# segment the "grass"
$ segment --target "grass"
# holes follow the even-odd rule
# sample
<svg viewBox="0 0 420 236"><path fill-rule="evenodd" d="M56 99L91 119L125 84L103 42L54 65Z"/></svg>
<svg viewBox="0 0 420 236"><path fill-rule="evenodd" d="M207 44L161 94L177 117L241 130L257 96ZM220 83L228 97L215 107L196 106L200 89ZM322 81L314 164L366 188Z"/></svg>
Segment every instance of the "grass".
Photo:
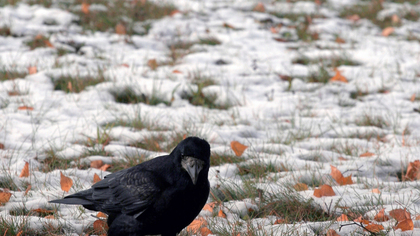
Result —
<svg viewBox="0 0 420 236"><path fill-rule="evenodd" d="M121 91L115 92L117 91L111 91L111 93L114 97L115 101L119 103L129 104L144 103L150 105L155 105L162 104L162 103L168 106L170 105L170 102L164 100L157 96L157 91L154 91L150 97L146 96L143 92L139 95L132 89L128 87L126 88L125 88Z"/></svg>
<svg viewBox="0 0 420 236"><path fill-rule="evenodd" d="M295 64L310 65L316 64L320 65L334 68L343 65L353 66L357 66L361 64L346 57L347 56L337 56L339 57L324 58L320 58L312 59L305 57L301 57L296 59L291 62Z"/></svg>
<svg viewBox="0 0 420 236"><path fill-rule="evenodd" d="M70 227L60 224L57 227L52 224L44 222L41 228L33 229L29 227L30 223L28 222L26 216L23 220L15 218L11 218L7 219L0 215L0 232L2 232L2 236L13 236L20 235L24 236L28 235L33 236L45 236L62 235L66 233Z"/></svg>
<svg viewBox="0 0 420 236"><path fill-rule="evenodd" d="M63 75L57 78L52 79L53 81L54 86L54 90L61 90L67 93L79 93L89 86L93 86L97 84L101 83L105 81L105 78L103 74L103 71L99 70L97 75L89 75L85 77L73 76L67 75Z"/></svg>
<svg viewBox="0 0 420 236"><path fill-rule="evenodd" d="M361 118L356 119L355 124L359 126L374 126L379 128L383 128L388 127L390 126L389 122L382 117L380 116L364 114Z"/></svg>
<svg viewBox="0 0 420 236"><path fill-rule="evenodd" d="M275 166L272 162L271 164L271 162L267 164L262 162L263 161L257 161L247 164L239 164L237 165L239 170L239 175L243 177L253 178L257 178L257 179L261 178L265 178L267 174L272 173L276 173L289 170L284 166L280 167Z"/></svg>
<svg viewBox="0 0 420 236"><path fill-rule="evenodd" d="M219 166L227 163L231 164L243 162L244 160L244 158L243 157L239 157L235 155L226 155L215 153L211 153L210 161L210 165L213 166Z"/></svg>
<svg viewBox="0 0 420 236"><path fill-rule="evenodd" d="M8 26L4 26L4 25L0 27L0 36L10 36L11 34L10 28Z"/></svg>
<svg viewBox="0 0 420 236"><path fill-rule="evenodd" d="M15 70L8 70L4 68L0 69L0 81L13 80L19 78L25 78L28 74L29 73Z"/></svg>
<svg viewBox="0 0 420 236"><path fill-rule="evenodd" d="M26 45L30 47L31 50L34 50L35 48L42 47L53 47L51 43L50 43L48 38L42 35L37 35L32 39L26 42Z"/></svg>
<svg viewBox="0 0 420 236"><path fill-rule="evenodd" d="M147 157L143 154L138 154L138 153L134 155L125 155L123 159L117 161L113 161L110 168L106 171L114 172L135 166L145 161Z"/></svg>
<svg viewBox="0 0 420 236"><path fill-rule="evenodd" d="M132 143L130 146L131 146L151 151L158 152L168 152L172 151L172 149L176 147L176 145L184 139L184 135L178 133L176 133L173 135L169 137L161 133L158 133L145 138L141 141Z"/></svg>

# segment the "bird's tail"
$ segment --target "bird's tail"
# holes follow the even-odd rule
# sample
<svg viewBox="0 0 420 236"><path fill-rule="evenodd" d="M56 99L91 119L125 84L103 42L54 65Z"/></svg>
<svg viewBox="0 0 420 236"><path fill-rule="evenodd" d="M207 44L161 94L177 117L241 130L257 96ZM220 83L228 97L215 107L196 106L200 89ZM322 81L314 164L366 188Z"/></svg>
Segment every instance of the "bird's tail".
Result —
<svg viewBox="0 0 420 236"><path fill-rule="evenodd" d="M94 205L94 203L92 197L92 190L90 189L83 191L67 196L62 199L57 199L49 201L51 203L65 204L76 205L81 205L85 206Z"/></svg>

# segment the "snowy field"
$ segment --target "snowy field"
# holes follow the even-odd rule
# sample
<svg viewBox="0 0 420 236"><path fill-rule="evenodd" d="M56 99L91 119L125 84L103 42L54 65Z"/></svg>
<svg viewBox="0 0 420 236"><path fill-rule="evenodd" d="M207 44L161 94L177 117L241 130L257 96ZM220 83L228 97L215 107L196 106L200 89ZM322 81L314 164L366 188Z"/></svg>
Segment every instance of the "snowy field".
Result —
<svg viewBox="0 0 420 236"><path fill-rule="evenodd" d="M103 235L96 213L79 206L52 205L48 201L91 187L95 174L100 177L169 152L186 136L199 136L209 141L212 149L212 165L209 175L212 191L207 204L191 228L182 230L181 235L420 235L420 162L420 118L420 1L386 1L332 0L321 1L173 0L163 16L153 19L132 20L131 15L116 15L108 28L106 19L99 23L94 22L103 14L153 4L145 1L119 1L120 6L113 6L107 1L0 1L0 235ZM68 193L62 183L66 176L73 181ZM234 153L242 148L236 141L247 146L243 153Z"/></svg>

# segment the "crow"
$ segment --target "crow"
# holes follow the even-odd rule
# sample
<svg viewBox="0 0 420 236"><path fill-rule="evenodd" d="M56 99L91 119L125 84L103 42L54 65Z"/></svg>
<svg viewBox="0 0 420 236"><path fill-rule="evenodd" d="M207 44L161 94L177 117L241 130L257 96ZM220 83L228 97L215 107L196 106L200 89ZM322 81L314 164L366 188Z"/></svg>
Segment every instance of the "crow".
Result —
<svg viewBox="0 0 420 236"><path fill-rule="evenodd" d="M109 215L107 221L109 227L108 236L122 235L127 236L155 235L174 236L195 219L207 201L210 189L208 178L210 163L210 146L206 140L195 137L188 137L179 143L169 155L160 156L132 167L108 175L102 180L96 183L89 189L58 199L50 201L50 203L71 204L81 205L86 209L103 212Z"/></svg>

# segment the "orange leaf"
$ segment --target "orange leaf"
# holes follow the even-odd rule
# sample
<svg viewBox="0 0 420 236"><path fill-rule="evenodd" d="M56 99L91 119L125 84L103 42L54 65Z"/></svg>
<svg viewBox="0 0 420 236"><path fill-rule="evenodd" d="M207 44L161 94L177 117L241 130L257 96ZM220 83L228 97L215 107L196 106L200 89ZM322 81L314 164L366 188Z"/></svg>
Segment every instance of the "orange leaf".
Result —
<svg viewBox="0 0 420 236"><path fill-rule="evenodd" d="M394 227L394 229L401 229L403 231L409 230L413 230L414 227L413 222L411 219L407 219L405 220L404 220L398 223L397 226Z"/></svg>
<svg viewBox="0 0 420 236"><path fill-rule="evenodd" d="M66 192L68 192L72 186L73 184L73 182L71 178L65 176L65 174L64 176L60 170L61 179L60 180L61 189Z"/></svg>
<svg viewBox="0 0 420 236"><path fill-rule="evenodd" d="M410 162L407 168L407 170L406 174L403 178L404 181L406 179L411 180L415 180L420 179L420 161L418 160L413 161L415 162Z"/></svg>
<svg viewBox="0 0 420 236"><path fill-rule="evenodd" d="M213 202L209 203L205 204L205 205L202 210L206 210L210 212L213 212L213 210L215 207L217 203L216 202Z"/></svg>
<svg viewBox="0 0 420 236"><path fill-rule="evenodd" d="M273 223L276 224L284 224L286 221L283 219L278 219Z"/></svg>
<svg viewBox="0 0 420 236"><path fill-rule="evenodd" d="M22 106L18 107L18 110L31 110L31 112L34 108L33 107L25 106Z"/></svg>
<svg viewBox="0 0 420 236"><path fill-rule="evenodd" d="M331 81L335 81L339 82L348 83L348 81L341 73L338 69L335 69L336 74L329 80Z"/></svg>
<svg viewBox="0 0 420 236"><path fill-rule="evenodd" d="M126 33L126 28L122 23L118 23L115 27L115 30L116 34L123 35L127 34Z"/></svg>
<svg viewBox="0 0 420 236"><path fill-rule="evenodd" d="M158 67L158 63L157 63L156 59L151 59L149 60L148 60L147 64L149 67L150 68L153 70L154 70Z"/></svg>
<svg viewBox="0 0 420 236"><path fill-rule="evenodd" d="M341 215L341 216L337 218L337 221L349 221L348 217L344 214Z"/></svg>
<svg viewBox="0 0 420 236"><path fill-rule="evenodd" d="M374 220L380 222L384 222L389 220L389 217L385 215L384 210L386 209L383 209L379 211L377 215L374 216Z"/></svg>
<svg viewBox="0 0 420 236"><path fill-rule="evenodd" d="M348 19L354 22L358 21L359 19L360 21L360 16L356 14L346 17Z"/></svg>
<svg viewBox="0 0 420 236"><path fill-rule="evenodd" d="M3 143L0 143L0 149L5 149L5 147Z"/></svg>
<svg viewBox="0 0 420 236"><path fill-rule="evenodd" d="M97 182L101 181L101 179L95 172L93 179L93 183L97 183Z"/></svg>
<svg viewBox="0 0 420 236"><path fill-rule="evenodd" d="M393 14L391 18L392 22L396 24L399 23L400 23L401 20L400 19L398 16L399 15Z"/></svg>
<svg viewBox="0 0 420 236"><path fill-rule="evenodd" d="M372 193L380 194L381 193L379 189L375 188L376 189L372 189Z"/></svg>
<svg viewBox="0 0 420 236"><path fill-rule="evenodd" d="M12 194L11 193L6 191L1 191L0 189L0 205L3 205L9 201Z"/></svg>
<svg viewBox="0 0 420 236"><path fill-rule="evenodd" d="M412 94L412 95L410 99L411 102L414 102L416 98L416 93Z"/></svg>
<svg viewBox="0 0 420 236"><path fill-rule="evenodd" d="M374 153L366 152L364 153L359 155L359 157L371 157L375 155Z"/></svg>
<svg viewBox="0 0 420 236"><path fill-rule="evenodd" d="M204 218L200 217L192 221L188 227L187 225L187 231L192 232L190 233L197 234L199 232L200 228L207 226L207 223Z"/></svg>
<svg viewBox="0 0 420 236"><path fill-rule="evenodd" d="M24 196L26 196L28 192L29 192L31 188L31 184L30 183L25 191Z"/></svg>
<svg viewBox="0 0 420 236"><path fill-rule="evenodd" d="M94 221L93 226L95 233L98 234L106 233L106 232L108 228L108 227L105 221L101 220L97 219L99 220Z"/></svg>
<svg viewBox="0 0 420 236"><path fill-rule="evenodd" d="M336 195L331 186L327 185L321 185L319 189L315 189L314 192L314 196L319 198L325 196L334 196Z"/></svg>
<svg viewBox="0 0 420 236"><path fill-rule="evenodd" d="M340 236L335 230L331 229L329 229L326 235L327 236Z"/></svg>
<svg viewBox="0 0 420 236"><path fill-rule="evenodd" d="M112 166L108 164L104 164L103 166L99 168L100 170L105 171Z"/></svg>
<svg viewBox="0 0 420 236"><path fill-rule="evenodd" d="M98 212L96 216L100 218L106 218L107 217L105 213L101 212Z"/></svg>
<svg viewBox="0 0 420 236"><path fill-rule="evenodd" d="M367 224L369 225L365 226L365 229L370 231L371 232L376 233L382 231L380 230L384 230L384 227L382 225L378 224L370 223L372 224Z"/></svg>
<svg viewBox="0 0 420 236"><path fill-rule="evenodd" d="M338 36L335 40L336 43L343 44L345 43L345 40L339 37Z"/></svg>
<svg viewBox="0 0 420 236"><path fill-rule="evenodd" d="M218 217L226 218L226 214L221 210L219 210L218 215Z"/></svg>
<svg viewBox="0 0 420 236"><path fill-rule="evenodd" d="M365 219L364 220L362 216L357 217L359 218L352 220L355 222L359 222L366 225L370 224L371 222Z"/></svg>
<svg viewBox="0 0 420 236"><path fill-rule="evenodd" d="M386 37L393 33L394 32L394 28L392 27L389 27L385 28L382 32L382 36Z"/></svg>
<svg viewBox="0 0 420 236"><path fill-rule="evenodd" d="M20 178L24 177L28 177L29 175L29 163L27 162L25 162L25 164L19 176Z"/></svg>
<svg viewBox="0 0 420 236"><path fill-rule="evenodd" d="M176 69L171 72L173 73L182 74L182 72L178 70L176 70Z"/></svg>
<svg viewBox="0 0 420 236"><path fill-rule="evenodd" d="M91 161L90 166L92 168L94 168L99 169L102 165L103 167L103 161L101 160L93 160L95 161Z"/></svg>
<svg viewBox="0 0 420 236"><path fill-rule="evenodd" d="M391 211L390 210L389 214L391 217L395 219L399 222L401 222L407 219L411 219L411 217L410 213L405 210L407 209L396 209Z"/></svg>
<svg viewBox="0 0 420 236"><path fill-rule="evenodd" d="M175 10L171 11L169 15L172 16L178 13L180 13L182 12L178 10Z"/></svg>
<svg viewBox="0 0 420 236"><path fill-rule="evenodd" d="M415 220L420 220L420 215L417 215L415 218Z"/></svg>
<svg viewBox="0 0 420 236"><path fill-rule="evenodd" d="M223 27L233 29L235 29L235 27L227 23L223 23Z"/></svg>
<svg viewBox="0 0 420 236"><path fill-rule="evenodd" d="M248 146L242 144L237 141L232 141L231 144L231 148L234 152L236 156L241 156L243 153L248 147Z"/></svg>
<svg viewBox="0 0 420 236"><path fill-rule="evenodd" d="M347 177L344 177L340 171L335 167L331 165L331 171L330 175L334 178L339 185L344 185L353 184L353 182L351 178L351 175Z"/></svg>
<svg viewBox="0 0 420 236"><path fill-rule="evenodd" d="M43 41L45 44L46 45L51 48L55 48L54 47L48 39L44 39Z"/></svg>
<svg viewBox="0 0 420 236"><path fill-rule="evenodd" d="M206 236L210 234L213 234L211 230L210 229L206 227L202 227L200 230L200 232L201 236Z"/></svg>
<svg viewBox="0 0 420 236"><path fill-rule="evenodd" d="M342 157L337 158L341 161L347 161L349 160L343 157Z"/></svg>
<svg viewBox="0 0 420 236"><path fill-rule="evenodd" d="M81 6L82 8L81 9L84 14L89 14L89 10L90 4L83 2Z"/></svg>
<svg viewBox="0 0 420 236"><path fill-rule="evenodd" d="M253 9L253 11L260 12L265 12L265 7L263 3L259 2Z"/></svg>
<svg viewBox="0 0 420 236"><path fill-rule="evenodd" d="M301 191L308 190L308 186L306 184L302 183L298 183L294 185L293 188L297 191Z"/></svg>
<svg viewBox="0 0 420 236"><path fill-rule="evenodd" d="M31 66L29 67L28 68L28 72L31 76L31 74L36 74L37 72L37 67L35 66Z"/></svg>
<svg viewBox="0 0 420 236"><path fill-rule="evenodd" d="M30 210L33 212L42 213L40 214L54 213L54 211L52 210L50 210L39 208L35 209Z"/></svg>
<svg viewBox="0 0 420 236"><path fill-rule="evenodd" d="M21 236L23 232L24 231L20 231L15 235L17 236Z"/></svg>
<svg viewBox="0 0 420 236"><path fill-rule="evenodd" d="M43 218L45 219L55 219L54 215L48 215Z"/></svg>

